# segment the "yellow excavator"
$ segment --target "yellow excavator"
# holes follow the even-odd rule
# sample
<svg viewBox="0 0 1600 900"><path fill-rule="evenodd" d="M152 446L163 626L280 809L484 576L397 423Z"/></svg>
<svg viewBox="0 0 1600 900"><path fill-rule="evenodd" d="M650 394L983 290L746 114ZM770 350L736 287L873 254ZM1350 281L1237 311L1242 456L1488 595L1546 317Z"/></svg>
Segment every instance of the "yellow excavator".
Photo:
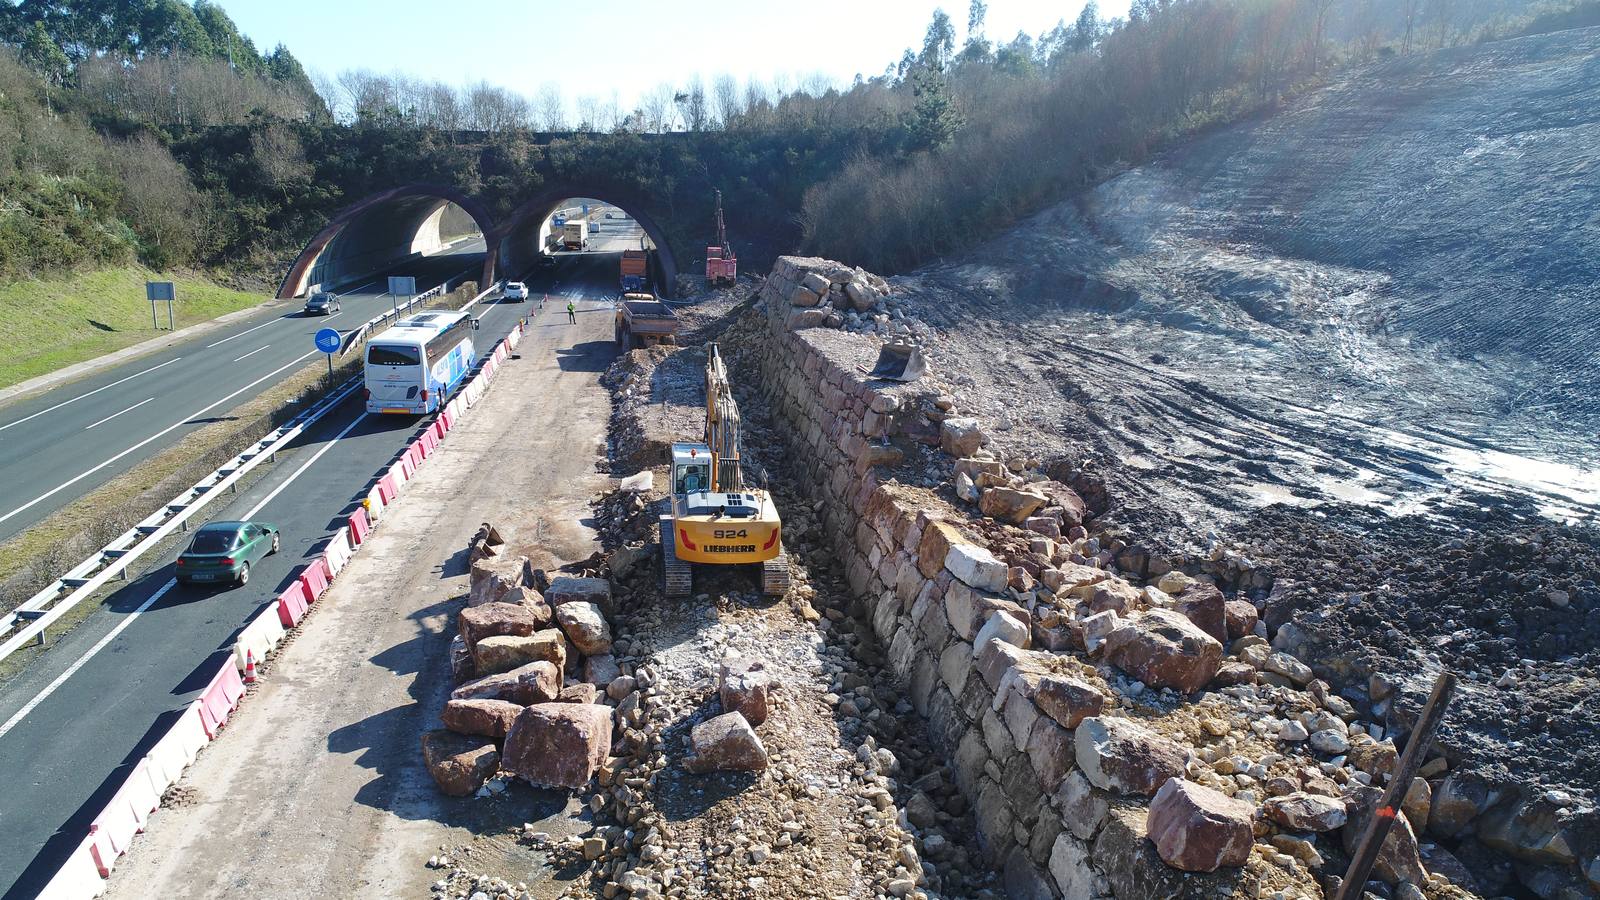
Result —
<svg viewBox="0 0 1600 900"><path fill-rule="evenodd" d="M674 443L671 448L671 513L660 516L664 591L668 597L683 597L692 594L692 565L760 565L763 594L783 597L790 589L789 559L782 546L780 518L769 492L746 485L740 457L740 416L717 344L709 344L705 376L705 434L703 443Z"/></svg>

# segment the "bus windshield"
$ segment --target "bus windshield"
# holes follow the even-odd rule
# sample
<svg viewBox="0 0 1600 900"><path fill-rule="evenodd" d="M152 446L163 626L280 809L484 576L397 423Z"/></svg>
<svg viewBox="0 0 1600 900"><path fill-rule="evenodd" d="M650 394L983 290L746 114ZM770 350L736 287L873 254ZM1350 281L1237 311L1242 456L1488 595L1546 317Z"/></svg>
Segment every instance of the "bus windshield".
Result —
<svg viewBox="0 0 1600 900"><path fill-rule="evenodd" d="M420 365L420 356L416 347L392 345L371 345L368 350L367 363L371 365L404 366L413 366Z"/></svg>

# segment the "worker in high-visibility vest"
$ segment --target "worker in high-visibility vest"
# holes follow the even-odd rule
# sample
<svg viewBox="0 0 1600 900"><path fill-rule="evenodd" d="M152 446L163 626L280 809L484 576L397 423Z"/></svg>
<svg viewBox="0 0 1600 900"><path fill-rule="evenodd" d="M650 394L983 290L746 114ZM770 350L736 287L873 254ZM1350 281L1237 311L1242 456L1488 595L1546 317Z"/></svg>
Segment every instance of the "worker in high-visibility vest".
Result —
<svg viewBox="0 0 1600 900"><path fill-rule="evenodd" d="M575 305L570 299L566 307L567 313L569 317L569 324L575 324Z"/></svg>

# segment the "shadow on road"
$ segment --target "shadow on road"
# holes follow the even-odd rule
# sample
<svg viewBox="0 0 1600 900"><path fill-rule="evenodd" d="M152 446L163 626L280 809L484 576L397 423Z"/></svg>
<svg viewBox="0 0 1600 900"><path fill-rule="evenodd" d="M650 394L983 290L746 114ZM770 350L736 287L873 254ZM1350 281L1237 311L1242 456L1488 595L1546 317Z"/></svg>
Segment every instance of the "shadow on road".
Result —
<svg viewBox="0 0 1600 900"><path fill-rule="evenodd" d="M614 342L599 340L577 344L569 348L557 349L558 364L563 371L572 372L603 372L615 357L616 353Z"/></svg>

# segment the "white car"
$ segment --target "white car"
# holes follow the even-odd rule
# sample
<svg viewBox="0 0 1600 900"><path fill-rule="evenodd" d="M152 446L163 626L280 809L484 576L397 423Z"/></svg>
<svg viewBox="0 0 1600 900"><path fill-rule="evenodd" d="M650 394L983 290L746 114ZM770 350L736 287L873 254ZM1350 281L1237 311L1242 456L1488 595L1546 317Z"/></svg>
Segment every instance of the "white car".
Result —
<svg viewBox="0 0 1600 900"><path fill-rule="evenodd" d="M529 295L528 290L525 284L521 282L508 282L503 289L503 297L507 300L523 301L527 299Z"/></svg>

